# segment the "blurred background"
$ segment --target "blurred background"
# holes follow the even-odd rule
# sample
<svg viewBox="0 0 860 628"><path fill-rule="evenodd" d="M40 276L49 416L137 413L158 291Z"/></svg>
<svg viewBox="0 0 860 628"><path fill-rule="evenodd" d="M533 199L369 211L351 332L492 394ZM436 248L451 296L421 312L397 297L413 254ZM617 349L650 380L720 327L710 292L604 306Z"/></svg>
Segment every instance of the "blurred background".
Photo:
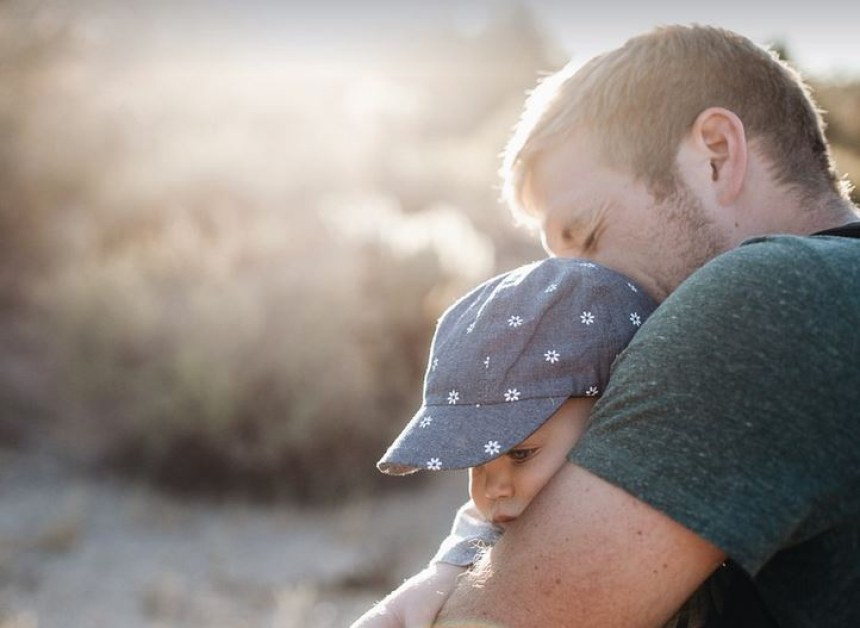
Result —
<svg viewBox="0 0 860 628"><path fill-rule="evenodd" d="M816 18L768 13L693 14L669 5L616 15L561 2L316 2L311 8L271 1L0 1L0 627L101 626L343 626L429 558L465 495L465 477L386 478L373 465L417 405L434 320L457 295L497 272L543 256L535 236L517 227L499 201L499 154L521 110L525 93L540 77L658 23L699 21L725 25L778 48L807 75L826 114L839 168L850 178L860 172L860 57L841 28L851 22L817 5Z"/></svg>

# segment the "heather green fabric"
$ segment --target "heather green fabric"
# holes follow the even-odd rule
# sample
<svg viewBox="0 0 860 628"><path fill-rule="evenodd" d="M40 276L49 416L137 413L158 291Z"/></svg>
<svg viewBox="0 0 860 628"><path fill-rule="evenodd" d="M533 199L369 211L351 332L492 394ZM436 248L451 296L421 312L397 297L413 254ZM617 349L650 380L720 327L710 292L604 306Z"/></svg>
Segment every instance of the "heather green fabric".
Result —
<svg viewBox="0 0 860 628"><path fill-rule="evenodd" d="M608 389L596 406L590 426L568 458L622 488L722 548L753 577L762 599L782 627L860 627L860 240L827 236L758 238L713 260L683 283L646 322L614 366Z"/></svg>

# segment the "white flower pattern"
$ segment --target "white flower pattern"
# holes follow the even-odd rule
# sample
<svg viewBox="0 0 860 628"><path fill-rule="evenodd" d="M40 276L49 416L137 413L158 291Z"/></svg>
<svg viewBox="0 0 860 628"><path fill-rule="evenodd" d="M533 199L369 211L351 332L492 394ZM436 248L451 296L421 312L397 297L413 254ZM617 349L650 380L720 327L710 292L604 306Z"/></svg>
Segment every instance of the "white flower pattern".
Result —
<svg viewBox="0 0 860 628"><path fill-rule="evenodd" d="M554 364L558 362L560 358L559 352L553 349L552 349L545 352L544 357L547 362Z"/></svg>
<svg viewBox="0 0 860 628"><path fill-rule="evenodd" d="M420 424L420 428L425 428L429 426L432 422L434 417L430 416L425 416L421 419Z"/></svg>
<svg viewBox="0 0 860 628"><path fill-rule="evenodd" d="M441 461L438 457L433 457L426 463L426 467L428 470L437 471L441 469Z"/></svg>
<svg viewBox="0 0 860 628"><path fill-rule="evenodd" d="M484 450L487 454L492 455L496 455L500 453L500 445L498 441L490 440L484 446Z"/></svg>
<svg viewBox="0 0 860 628"><path fill-rule="evenodd" d="M592 325L595 321L595 317L592 312L588 311L583 311L580 317L582 323L586 325Z"/></svg>
<svg viewBox="0 0 860 628"><path fill-rule="evenodd" d="M640 315L636 312L632 312L634 313L631 313L629 318L631 322L634 326L641 326L641 319Z"/></svg>
<svg viewBox="0 0 860 628"><path fill-rule="evenodd" d="M509 327L516 328L522 325L523 321L522 317L517 315L513 315L509 317L508 322Z"/></svg>
<svg viewBox="0 0 860 628"><path fill-rule="evenodd" d="M506 402L511 402L518 401L521 393L518 389L512 388L514 389L509 389L505 392L504 397Z"/></svg>
<svg viewBox="0 0 860 628"><path fill-rule="evenodd" d="M551 283L545 290L546 293L551 293L557 290L558 288L558 284L556 283Z"/></svg>
<svg viewBox="0 0 860 628"><path fill-rule="evenodd" d="M628 287L634 292L638 292L638 290L635 285L629 282L627 282Z"/></svg>
<svg viewBox="0 0 860 628"><path fill-rule="evenodd" d="M585 395L589 397L597 396L599 392L598 388L596 386L592 385L585 391Z"/></svg>
<svg viewBox="0 0 860 628"><path fill-rule="evenodd" d="M488 369L490 365L490 356L486 356L483 362L485 369Z"/></svg>
<svg viewBox="0 0 860 628"><path fill-rule="evenodd" d="M456 405L460 398L459 392L455 390L453 390L448 393L447 401L449 405Z"/></svg>

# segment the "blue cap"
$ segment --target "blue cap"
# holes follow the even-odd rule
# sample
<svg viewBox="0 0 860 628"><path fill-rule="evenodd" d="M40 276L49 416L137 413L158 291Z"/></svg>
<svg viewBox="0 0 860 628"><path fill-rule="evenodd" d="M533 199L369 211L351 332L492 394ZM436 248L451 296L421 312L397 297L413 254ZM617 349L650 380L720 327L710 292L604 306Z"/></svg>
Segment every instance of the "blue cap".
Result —
<svg viewBox="0 0 860 628"><path fill-rule="evenodd" d="M401 475L424 469L435 470L465 468L484 464L517 446L542 425L568 398L597 396L605 389L612 363L657 304L629 278L594 262L571 258L547 258L492 278L462 297L441 316L434 336L424 383L423 404L377 464L382 473Z"/></svg>

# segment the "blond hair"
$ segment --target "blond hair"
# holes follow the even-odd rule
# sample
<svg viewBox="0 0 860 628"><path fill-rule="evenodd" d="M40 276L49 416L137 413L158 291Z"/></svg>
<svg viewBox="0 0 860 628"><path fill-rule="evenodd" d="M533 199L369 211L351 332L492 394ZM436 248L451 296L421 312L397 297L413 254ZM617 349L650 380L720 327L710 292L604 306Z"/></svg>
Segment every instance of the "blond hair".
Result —
<svg viewBox="0 0 860 628"><path fill-rule="evenodd" d="M502 169L503 196L519 219L529 215L523 201L523 187L538 156L582 128L597 140L599 156L607 165L620 168L643 181L658 201L671 196L677 189L675 158L680 143L701 111L716 105L733 111L743 122L748 140L756 145L769 162L777 182L795 187L808 201L833 192L846 199L849 189L837 176L824 135L824 122L807 86L799 74L775 54L732 32L711 26L665 26L628 40L623 46L596 57L577 70L571 64L542 80L529 96L523 114L505 151Z"/></svg>

